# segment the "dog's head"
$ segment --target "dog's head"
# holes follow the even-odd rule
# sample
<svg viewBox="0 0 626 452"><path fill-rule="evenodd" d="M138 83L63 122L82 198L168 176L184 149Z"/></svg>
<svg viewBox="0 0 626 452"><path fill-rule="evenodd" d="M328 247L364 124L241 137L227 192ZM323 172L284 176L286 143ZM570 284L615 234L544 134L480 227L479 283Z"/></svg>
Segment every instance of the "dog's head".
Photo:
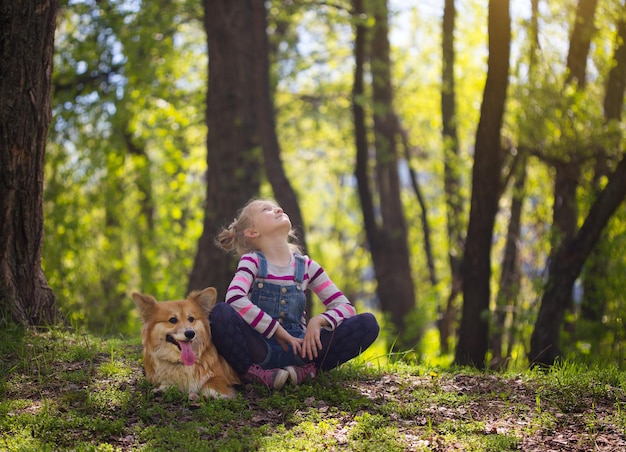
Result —
<svg viewBox="0 0 626 452"><path fill-rule="evenodd" d="M211 309L215 303L217 293L214 288L210 287L200 291L194 291L184 300L157 302L153 296L133 292L132 298L139 311L143 323L142 338L144 352L148 352L154 359L167 361L175 363L180 362L188 366L194 365L197 355L202 352L203 348L211 339L208 317Z"/></svg>

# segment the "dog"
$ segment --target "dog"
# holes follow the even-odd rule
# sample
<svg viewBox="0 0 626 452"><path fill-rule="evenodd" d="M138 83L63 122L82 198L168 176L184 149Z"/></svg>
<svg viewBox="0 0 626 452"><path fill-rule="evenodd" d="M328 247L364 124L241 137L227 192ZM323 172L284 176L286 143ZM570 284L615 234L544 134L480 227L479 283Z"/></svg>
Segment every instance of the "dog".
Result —
<svg viewBox="0 0 626 452"><path fill-rule="evenodd" d="M216 301L217 293L216 288L210 287L200 291L194 291L184 300L157 302L154 297L136 292L132 293L132 298L138 310L143 323L142 330L143 362L147 379L161 391L173 386L187 394L191 400L197 400L201 395L214 398L232 398L236 396L235 386L241 384L240 378L235 371L217 351L212 341L208 316Z"/></svg>

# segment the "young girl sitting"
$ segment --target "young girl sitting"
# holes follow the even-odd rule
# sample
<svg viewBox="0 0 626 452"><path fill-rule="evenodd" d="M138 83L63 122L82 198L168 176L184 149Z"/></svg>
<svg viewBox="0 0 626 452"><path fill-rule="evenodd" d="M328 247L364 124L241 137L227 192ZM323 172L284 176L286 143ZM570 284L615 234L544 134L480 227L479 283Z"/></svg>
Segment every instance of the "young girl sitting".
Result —
<svg viewBox="0 0 626 452"><path fill-rule="evenodd" d="M281 389L288 378L293 386L316 377L319 370L329 370L355 357L370 346L378 336L379 325L371 313L356 314L354 307L330 279L321 266L307 256L300 255L298 246L290 242L294 236L290 219L274 201L257 199L249 202L230 225L219 233L216 242L223 250L236 252L240 257L237 270L229 286L224 303L216 303L210 315L213 342L219 352L246 381L261 383L270 388ZM326 311L305 322L306 289L312 290L324 304Z"/></svg>

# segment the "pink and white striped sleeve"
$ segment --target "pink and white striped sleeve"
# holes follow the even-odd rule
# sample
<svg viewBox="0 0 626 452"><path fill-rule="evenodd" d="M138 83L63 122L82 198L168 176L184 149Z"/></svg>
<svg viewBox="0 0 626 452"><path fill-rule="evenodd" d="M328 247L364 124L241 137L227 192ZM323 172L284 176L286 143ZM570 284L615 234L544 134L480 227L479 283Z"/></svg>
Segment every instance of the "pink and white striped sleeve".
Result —
<svg viewBox="0 0 626 452"><path fill-rule="evenodd" d="M267 338L272 337L278 327L278 323L270 316L253 303L248 296L252 284L258 273L258 256L254 253L249 253L242 256L240 259L237 270L228 288L225 301L234 308L237 313L254 329Z"/></svg>
<svg viewBox="0 0 626 452"><path fill-rule="evenodd" d="M316 262L309 258L307 262L307 272L309 277L308 288L312 290L320 299L326 308L325 312L321 314L328 320L331 329L335 329L338 326L346 319L355 315L356 311L354 307L341 291L337 287L332 281L322 267Z"/></svg>

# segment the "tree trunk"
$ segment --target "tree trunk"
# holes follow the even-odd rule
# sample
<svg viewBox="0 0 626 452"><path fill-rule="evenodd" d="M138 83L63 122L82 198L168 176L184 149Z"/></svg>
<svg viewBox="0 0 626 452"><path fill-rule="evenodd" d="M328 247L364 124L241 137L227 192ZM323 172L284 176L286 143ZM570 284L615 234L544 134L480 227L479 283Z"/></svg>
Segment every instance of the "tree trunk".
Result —
<svg viewBox="0 0 626 452"><path fill-rule="evenodd" d="M353 19L355 23L355 43L354 48L355 62L354 83L352 93L352 111L353 115L356 155L355 174L366 236L372 257L375 273L380 272L377 268L379 260L375 258L379 253L378 227L376 223L375 211L369 172L369 159L368 155L369 145L367 137L366 114L364 106L365 87L364 76L364 69L366 58L366 50L365 46L367 31L364 19L365 13L362 0L353 0Z"/></svg>
<svg viewBox="0 0 626 452"><path fill-rule="evenodd" d="M373 93L375 115L376 159L375 178L379 205L375 204L370 171L369 146L367 137L366 114L364 106L364 66L367 58L366 45L367 29L363 17L367 16L362 0L353 0L353 16L355 24L355 67L352 105L355 127L356 161L355 173L367 239L377 280L377 293L382 311L390 315L394 329L400 336L398 347L415 345L405 343L405 318L414 306L414 292L410 269L403 211L400 201L395 140L397 125L392 107L392 95L390 79L389 43L387 33L387 9L385 0L377 2L374 16L376 23L371 52ZM381 212L377 219L377 210ZM411 332L415 336L418 332Z"/></svg>
<svg viewBox="0 0 626 452"><path fill-rule="evenodd" d="M207 145L207 190L203 228L188 288L190 290L213 286L217 288L220 298L224 296L235 269L233 260L214 245L214 240L219 228L226 225L236 216L237 210L258 193L261 170L263 163L262 152L255 124L254 97L254 82L250 69L250 61L255 59L252 29L252 12L249 3L229 0L204 0L204 19L209 55L208 84L206 118L208 128Z"/></svg>
<svg viewBox="0 0 626 452"><path fill-rule="evenodd" d="M492 356L490 367L498 370L503 368L506 363L507 356L502 354L503 348L503 341L506 336L510 339L515 335L506 335L506 321L509 316L511 328L515 326L513 319L521 282L521 276L518 255L518 248L520 241L521 222L523 202L525 198L526 164L527 159L523 156L518 166L513 189L510 217L501 269L499 291L496 300L496 308L493 316L491 332L491 346Z"/></svg>
<svg viewBox="0 0 626 452"><path fill-rule="evenodd" d="M416 331L407 331L406 318L415 306L415 296L407 240L407 229L401 201L396 140L397 129L393 107L393 96L392 92L390 50L388 35L388 13L386 0L379 0L374 3L374 31L371 52L374 136L376 153L376 167L375 171L381 217L381 241L378 256L373 258L379 259L377 278L377 291L383 311L390 314L391 320L399 335L398 347L413 347L420 333Z"/></svg>
<svg viewBox="0 0 626 452"><path fill-rule="evenodd" d="M581 309L581 318L599 324L605 312L607 301L604 290L606 279L610 276L609 261L606 251L610 249L611 244L607 236L603 234L598 245L592 252L586 263L583 278L583 297ZM626 21L622 18L618 23L614 54L614 64L609 72L606 86L604 102L604 114L606 123L609 128L609 134L610 148L618 149L621 138L619 132L614 132L612 128L621 122L626 80ZM597 151L594 178L594 186L599 193L601 181L609 174L609 160L607 149L602 148ZM601 331L607 331L602 326Z"/></svg>
<svg viewBox="0 0 626 452"><path fill-rule="evenodd" d="M576 82L579 88L585 87L586 79L587 56L589 51L592 36L595 31L593 20L597 4L597 0L579 0L575 21L570 39L570 46L567 59L567 63L568 73L566 83Z"/></svg>
<svg viewBox="0 0 626 452"><path fill-rule="evenodd" d="M30 0L1 0L0 5L0 53L2 72L0 79L0 192L0 303L4 315L10 315L15 322L37 326L56 323L60 318L54 294L48 285L41 266L41 257L43 241L43 182L46 139L51 118L50 107L52 76L52 61L58 4L56 0L41 2Z"/></svg>
<svg viewBox="0 0 626 452"><path fill-rule="evenodd" d="M472 183L471 208L463 266L463 312L455 358L456 364L474 366L483 369L488 345L488 319L490 295L491 259L490 259L493 230L501 186L501 175L503 156L500 140L500 134L503 120L508 78L511 32L510 24L509 1L491 0L489 4L489 47L488 70L479 124L477 131Z"/></svg>
<svg viewBox="0 0 626 452"><path fill-rule="evenodd" d="M285 173L281 157L281 151L276 132L275 113L271 95L269 55L270 48L267 33L267 13L264 0L252 0L252 25L251 32L253 36L252 41L255 46L252 56L249 62L255 88L253 88L256 123L263 152L265 173L272 187L275 199L282 208L288 213L303 253L307 253L307 248L304 222L296 194ZM306 312L309 319L312 314L312 300L307 292L307 299Z"/></svg>
<svg viewBox="0 0 626 452"><path fill-rule="evenodd" d="M461 262L465 239L464 234L465 225L464 216L464 206L466 202L461 192L459 150L456 111L456 97L454 71L455 56L454 45L454 37L456 13L455 0L445 0L442 34L442 87L441 98L442 120L442 132L444 155L444 187L446 198L446 213L449 248L449 261L451 281L450 292L444 309L441 309L440 317L438 321L441 353L449 353L450 338L454 335L456 313L456 300L462 289L462 283Z"/></svg>
<svg viewBox="0 0 626 452"><path fill-rule="evenodd" d="M561 243L551 261L549 269L549 278L542 298L540 310L531 338L531 346L529 358L532 365L552 365L560 354L560 346L559 342L560 328L568 301L571 297L573 283L578 276L586 259L596 245L602 232L609 220L626 196L626 155L623 155L621 161L609 179L608 183L592 206L583 225L576 235L571 239Z"/></svg>
<svg viewBox="0 0 626 452"><path fill-rule="evenodd" d="M556 162L555 168L554 189L554 199L552 229L552 249L556 250L561 242L568 240L575 235L578 225L578 206L576 194L581 173L581 165L575 156L572 159L564 162ZM567 303L567 310L573 313L573 300L571 296ZM572 330L573 326L570 322L568 330Z"/></svg>
<svg viewBox="0 0 626 452"><path fill-rule="evenodd" d="M60 318L53 292L49 287L42 269L43 220L43 182L46 138L51 117L51 85L55 30L58 5L56 0L43 1L27 0L0 0L0 128L0 301L1 315L10 315L15 322L27 325L43 326L56 323Z"/></svg>
<svg viewBox="0 0 626 452"><path fill-rule="evenodd" d="M398 117L396 117L397 127L397 132L400 136L409 173L410 181L418 203L420 207L420 214L423 233L424 251L428 269L430 282L433 287L437 286L438 281L435 264L435 259L432 250L432 244L430 223L428 219L428 212L426 200L420 187L417 173L411 165L411 147L407 130L403 128Z"/></svg>
<svg viewBox="0 0 626 452"><path fill-rule="evenodd" d="M556 173L554 191L552 249L550 259L550 272L564 243L570 243L577 232L578 216L578 209L576 195L584 157L574 151L555 162ZM547 361L552 361L561 350L557 342L550 342L560 333L564 318L564 309L573 310L572 287L566 288L562 286L570 277L557 263L556 268L557 274L549 276L549 284L559 286L561 290L557 297L549 295L552 288L546 287L542 301L540 312L544 311L543 300L547 303L555 303L559 306L545 306L545 312L555 315L545 314L541 321L537 320L535 327L547 328L551 331L533 331L533 338L546 337L545 341L536 338L535 343L550 343L551 350L539 350L531 346L530 360L540 359L539 355L545 352ZM579 90L584 89L586 78L586 61L594 28L593 24L597 0L579 0L567 58L568 74L564 85L575 83ZM556 322L548 325L549 320ZM570 332L574 325L569 325ZM575 283L573 278L571 284Z"/></svg>
<svg viewBox="0 0 626 452"><path fill-rule="evenodd" d="M517 168L514 172L515 180L513 188L509 222L501 270L499 289L496 299L496 308L492 320L491 336L490 340L492 356L490 368L500 370L506 368L507 363L511 356L517 329L516 319L518 311L517 307L521 282L521 274L518 253L518 248L520 241L523 202L525 198L525 189L528 155L525 150L518 150L519 160ZM531 18L528 32L529 38L529 63L528 72L531 79L535 72L539 42L539 0L531 0ZM504 344L506 344L506 351L503 355Z"/></svg>

